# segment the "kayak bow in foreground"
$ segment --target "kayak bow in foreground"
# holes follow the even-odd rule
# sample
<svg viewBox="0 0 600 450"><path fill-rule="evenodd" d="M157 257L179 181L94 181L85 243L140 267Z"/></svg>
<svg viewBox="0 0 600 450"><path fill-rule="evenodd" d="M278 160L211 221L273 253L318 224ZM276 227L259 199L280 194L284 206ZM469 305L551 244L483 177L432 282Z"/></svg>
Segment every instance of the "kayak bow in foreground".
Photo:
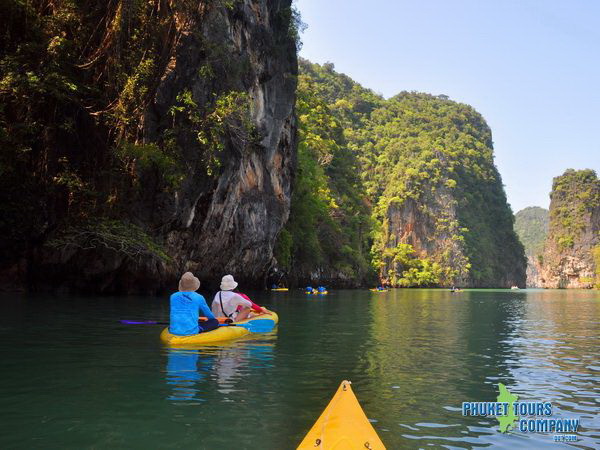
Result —
<svg viewBox="0 0 600 450"><path fill-rule="evenodd" d="M369 449L376 450L385 449L384 445L366 416L351 388L351 382L344 379L333 398L298 447L298 450L305 449L335 449L339 450L346 449Z"/></svg>

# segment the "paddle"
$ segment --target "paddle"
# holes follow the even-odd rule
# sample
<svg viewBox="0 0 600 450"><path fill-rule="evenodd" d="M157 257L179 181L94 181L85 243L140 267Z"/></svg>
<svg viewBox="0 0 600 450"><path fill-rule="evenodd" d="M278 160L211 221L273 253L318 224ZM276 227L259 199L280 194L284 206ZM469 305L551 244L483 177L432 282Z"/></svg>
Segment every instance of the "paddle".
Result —
<svg viewBox="0 0 600 450"><path fill-rule="evenodd" d="M272 319L268 319L256 319L252 321L245 323L223 323L219 324L220 327L227 326L234 326L248 329L251 332L258 333L262 333L271 331L275 327L275 323ZM128 325L169 325L169 322L149 321L140 321L124 320L120 320L120 323Z"/></svg>
<svg viewBox="0 0 600 450"><path fill-rule="evenodd" d="M143 321L125 320L121 320L119 321L123 324L140 325L169 325L169 322L162 322L150 320L151 321ZM218 320L220 324L226 324L228 319L223 317L220 317L216 319ZM199 318L199 322L204 322L208 320L208 318L203 316L202 316L200 317Z"/></svg>
<svg viewBox="0 0 600 450"><path fill-rule="evenodd" d="M169 322L149 321L142 321L124 320L120 320L120 323L128 325L169 325ZM219 326L236 326L236 324L230 323L220 323ZM200 320L200 322L203 322L207 320L205 320Z"/></svg>
<svg viewBox="0 0 600 450"><path fill-rule="evenodd" d="M263 333L272 331L275 327L275 322L273 319L266 318L262 319L255 319L249 322L245 323L239 323L229 324L245 328L254 333Z"/></svg>
<svg viewBox="0 0 600 450"><path fill-rule="evenodd" d="M120 320L121 325L122 324L131 325L169 325L169 323L168 322L148 321L140 321L124 320Z"/></svg>

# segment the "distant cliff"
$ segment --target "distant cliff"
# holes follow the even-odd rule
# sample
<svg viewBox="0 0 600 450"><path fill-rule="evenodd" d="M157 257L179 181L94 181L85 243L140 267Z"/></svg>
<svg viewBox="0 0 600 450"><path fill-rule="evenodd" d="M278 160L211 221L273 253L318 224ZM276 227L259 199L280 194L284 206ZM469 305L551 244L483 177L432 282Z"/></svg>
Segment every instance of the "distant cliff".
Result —
<svg viewBox="0 0 600 450"><path fill-rule="evenodd" d="M596 277L600 262L600 181L593 170L575 170L569 169L563 175L554 178L551 195L549 232L545 242L541 261L540 280L541 286L548 288L589 288L600 281Z"/></svg>
<svg viewBox="0 0 600 450"><path fill-rule="evenodd" d="M320 65L301 60L300 100L311 99L311 107L302 109L299 105L301 134L299 154L302 158L297 184L304 187L304 201L292 204L291 219L295 226L286 226L288 250L279 259L290 261L295 271L301 270L303 281L325 279L345 285L349 279L371 280L369 272L364 269L364 262L369 260L381 280L396 286L451 286L496 287L525 286L526 261L523 249L513 229L513 215L507 203L500 176L494 164L491 131L483 118L472 107L451 101L445 96L403 92L387 100L360 85L344 74L337 73L331 63Z"/></svg>
<svg viewBox="0 0 600 450"><path fill-rule="evenodd" d="M515 230L524 246L527 259L527 287L541 287L540 272L540 268L545 239L548 233L549 221L549 211L543 208L537 207L528 207L518 212L515 216Z"/></svg>
<svg viewBox="0 0 600 450"><path fill-rule="evenodd" d="M405 92L390 99L387 105L373 112L372 136L365 136L365 142L372 142L376 162L367 177L379 195L375 215L380 218L382 225L374 243L381 256L381 276L393 284L406 285L454 285L474 287L497 287L524 286L526 264L523 249L513 229L513 215L507 203L500 175L494 165L491 131L482 116L469 106L451 101L447 97Z"/></svg>
<svg viewBox="0 0 600 450"><path fill-rule="evenodd" d="M3 212L0 222L0 278L7 284L107 292L147 292L173 285L182 271L193 270L201 279L215 281L227 272L248 285L262 285L270 267L275 239L289 215L292 179L296 155L296 121L294 111L297 69L296 51L297 17L288 0L166 2L162 1L64 2L14 0L1 3L0 12L4 23L1 37L0 110L0 206Z"/></svg>

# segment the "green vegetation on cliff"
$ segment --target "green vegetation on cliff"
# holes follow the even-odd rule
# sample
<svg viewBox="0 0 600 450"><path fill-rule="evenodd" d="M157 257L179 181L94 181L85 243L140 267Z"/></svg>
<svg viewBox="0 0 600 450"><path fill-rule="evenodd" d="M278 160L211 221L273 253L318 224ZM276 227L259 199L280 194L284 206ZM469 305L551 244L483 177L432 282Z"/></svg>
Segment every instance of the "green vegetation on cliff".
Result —
<svg viewBox="0 0 600 450"><path fill-rule="evenodd" d="M552 288L588 288L599 283L598 273L600 238L600 181L594 171L589 169L581 170L567 169L563 175L554 178L551 195L549 231L545 242L542 262L542 286Z"/></svg>
<svg viewBox="0 0 600 450"><path fill-rule="evenodd" d="M307 152L311 152L310 162L325 168L328 157L322 157L323 132L331 136L331 126L337 130L333 141L344 151L336 154L336 161L347 160L348 174L352 173L353 196L335 196L335 205L342 209L351 207L360 212L360 239L350 246L364 258L366 230L363 225L370 223L371 264L379 271L381 277L396 285L405 286L448 285L454 284L488 286L524 283L525 260L522 247L513 230L513 216L507 204L500 177L494 165L491 132L484 120L472 107L451 101L445 96L405 92L387 100L362 87L345 75L336 73L332 64L319 65L300 61L301 79L298 107L302 131L299 159L300 169L296 184L301 189L308 182L304 179L309 173L313 182L320 178L303 168ZM322 169L322 188L302 191L315 202L327 203L323 195L335 189L341 174ZM306 242L306 236L289 225L285 238L295 242ZM368 212L360 204L361 193L366 193L371 216L371 223L361 218ZM301 259L306 267L317 268L322 260L305 255ZM343 235L356 235L356 225L340 227ZM298 221L299 204L292 205L290 222ZM318 141L306 137L307 130L321 137ZM313 104L307 110L306 96L309 91ZM329 216L333 216L334 207L329 204ZM310 119L317 114L324 115L317 120ZM302 216L309 217L303 209Z"/></svg>
<svg viewBox="0 0 600 450"><path fill-rule="evenodd" d="M127 279L127 290L159 288L172 281L184 266L206 280L227 268L241 280L258 287L270 265L274 241L288 213L296 143L296 123L293 108L296 88L298 31L303 27L291 0L242 2L237 0L166 1L8 0L0 2L0 276L18 271L23 280L53 272L54 278L41 283L72 286L74 278L107 291L125 289L119 280ZM253 221L268 217L259 228Z"/></svg>
<svg viewBox="0 0 600 450"><path fill-rule="evenodd" d="M549 210L539 207L527 207L515 214L515 230L520 240L524 246L526 254L530 257L536 258L542 253L545 240L548 232L549 220Z"/></svg>
<svg viewBox="0 0 600 450"><path fill-rule="evenodd" d="M349 280L348 284L364 283L371 274L368 242L370 226L369 209L361 187L359 162L348 148L340 122L324 100L320 86L307 75L303 74L299 76L296 108L299 121L298 165L289 221L281 233L274 253L281 268L295 277L306 278L310 272L320 272L322 279Z"/></svg>
<svg viewBox="0 0 600 450"><path fill-rule="evenodd" d="M375 235L375 253L382 254L403 234L413 241L433 238L433 242L420 242L418 253L440 266L438 282L446 285L455 283L488 286L499 285L502 274L509 274L517 284L520 277L518 268L524 267L523 250L513 231L513 216L507 204L500 176L494 165L491 132L483 118L470 106L454 102L443 96L404 92L387 101L385 105L373 111L369 128L363 129L357 140L357 146L373 153L368 159L374 162L364 173L369 190L378 200L373 216L384 225L383 232ZM404 219L395 224L392 212L408 213L413 208L421 221L430 224L425 231L429 236L411 236L412 219ZM384 256L382 263L392 278L398 276L398 268L386 261ZM392 233L386 232L385 226L388 222L396 230Z"/></svg>
<svg viewBox="0 0 600 450"><path fill-rule="evenodd" d="M595 267L595 275L594 286L596 289L600 289L600 244L594 247L592 251L592 255Z"/></svg>
<svg viewBox="0 0 600 450"><path fill-rule="evenodd" d="M160 189L167 189L181 180L182 168L169 129L158 143L140 143L140 117L151 99L158 80L169 62L171 47L178 37L175 31L173 10L160 2L76 2L70 1L52 2L41 0L26 2L10 0L2 3L0 14L3 18L0 33L0 137L0 204L3 210L0 232L4 237L1 247L16 256L27 246L33 247L53 234L60 234L67 229L85 232L92 217L123 216L124 204L141 173L151 173Z"/></svg>
<svg viewBox="0 0 600 450"><path fill-rule="evenodd" d="M569 168L562 176L554 178L551 199L556 200L550 212L550 216L552 231L552 238L561 250L565 250L573 247L578 238L588 225L589 217L600 205L600 191L598 187L600 182L597 177L595 171L588 169L577 171Z"/></svg>

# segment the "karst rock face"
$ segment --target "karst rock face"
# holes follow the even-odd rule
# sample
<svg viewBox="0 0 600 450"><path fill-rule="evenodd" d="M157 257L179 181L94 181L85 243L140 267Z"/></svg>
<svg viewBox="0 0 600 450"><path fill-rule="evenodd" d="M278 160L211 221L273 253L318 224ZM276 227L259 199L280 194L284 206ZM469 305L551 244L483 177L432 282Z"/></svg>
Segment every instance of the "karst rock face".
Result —
<svg viewBox="0 0 600 450"><path fill-rule="evenodd" d="M596 266L595 255L599 254L600 236L600 181L593 170L576 170L569 169L561 176L554 178L551 196L549 233L545 242L539 276L540 286L548 288L591 288L596 282Z"/></svg>
<svg viewBox="0 0 600 450"><path fill-rule="evenodd" d="M380 211L382 226L375 245L381 253L380 276L392 285L416 285L482 287L498 287L525 286L526 262L523 248L513 228L514 217L506 198L501 177L494 163L491 130L481 115L470 106L451 101L445 96L414 93L402 93L388 101L390 111L385 114L376 111L373 115L380 123L373 129L384 137L375 147L388 143L380 159L387 163L377 170L388 174L379 180L380 196L376 211ZM393 170L387 168L397 161Z"/></svg>
<svg viewBox="0 0 600 450"><path fill-rule="evenodd" d="M240 77L231 79L231 86L217 88L221 91L231 90L247 93L251 101L252 122L259 137L259 143L249 144L232 139L226 142L220 176L209 186L196 174L192 174L175 197L168 199L167 214L159 218L158 223L172 222L174 226L166 232L168 252L178 263L168 268L176 273L188 269L205 279L217 279L229 272L244 283L256 286L260 284L271 263L274 242L289 213L291 179L294 166L296 129L294 111L297 65L294 42L287 36L289 23L276 19L291 2L265 1L247 1L231 10L217 10L207 22L193 25L201 27L204 38L228 47L227 57L237 61L243 72ZM205 43L191 37L181 43L174 69L165 76L157 90L156 101L145 117L146 132L150 138L170 120L169 109L176 101L177 93L186 88L191 89L195 96L208 102L213 91L197 73L205 62L201 48ZM189 158L193 160L194 145L190 145Z"/></svg>
<svg viewBox="0 0 600 450"><path fill-rule="evenodd" d="M415 251L417 257L427 259L448 268L439 281L441 286L484 287L498 287L525 286L525 260L520 246L513 244L517 239L512 229L510 211L505 202L498 207L504 215L496 214L492 211L488 211L485 202L475 199L481 202L477 207L483 217L488 217L487 221L478 222L476 227L471 225L461 212L465 199L444 186L439 186L435 189L429 189L418 202L409 198L400 205L391 204L388 209L383 229L383 235L388 248L394 248L401 244L409 244ZM468 233L477 232L477 238L488 235L493 237L485 241L491 243L488 249L489 254L474 254L469 249L465 238L461 237L461 228L468 239ZM482 267L481 263L471 264L477 258L481 261L492 260L494 264L486 263L494 269L487 269L481 276L474 267ZM497 193L502 189L496 183L490 183L485 189L499 197L505 198ZM396 268L393 261L384 258L383 274ZM501 255L493 258L489 255Z"/></svg>
<svg viewBox="0 0 600 450"><path fill-rule="evenodd" d="M106 216L139 230L160 248L161 258L127 254L104 244L51 246L43 244L30 249L30 256L19 259L4 270L5 275L19 272L32 286L48 289L114 293L154 292L176 287L176 281L184 271L190 270L201 279L205 287L216 287L224 274L232 274L245 288L262 286L273 261L273 247L279 232L289 217L292 178L295 169L297 132L295 110L297 60L291 0L247 0L234 2L200 1L173 11L171 36L176 36L168 50L169 55L156 82L146 87L152 90L151 99L133 122L137 130L135 146L150 145L169 153L177 162L177 183L165 189L164 176L157 168L142 169L139 160L129 164L135 183L124 178L105 189L115 189L116 210L106 212ZM108 142L116 133L105 126L90 130ZM105 218L100 215L91 219L101 222Z"/></svg>
<svg viewBox="0 0 600 450"><path fill-rule="evenodd" d="M431 190L418 202L412 199L408 199L399 205L391 204L387 212L384 230L384 237L388 248L394 248L401 244L409 244L414 250L416 255L421 258L429 258L435 261L443 262L446 266L457 269L455 274L441 279L441 285L453 285L468 286L470 281L466 266L467 260L463 243L453 238L458 228L458 221L456 215L456 206L457 202L450 191L442 187L436 190ZM384 259L383 274L387 273L391 270L401 270L396 263L388 259ZM440 219L445 223L440 227Z"/></svg>

